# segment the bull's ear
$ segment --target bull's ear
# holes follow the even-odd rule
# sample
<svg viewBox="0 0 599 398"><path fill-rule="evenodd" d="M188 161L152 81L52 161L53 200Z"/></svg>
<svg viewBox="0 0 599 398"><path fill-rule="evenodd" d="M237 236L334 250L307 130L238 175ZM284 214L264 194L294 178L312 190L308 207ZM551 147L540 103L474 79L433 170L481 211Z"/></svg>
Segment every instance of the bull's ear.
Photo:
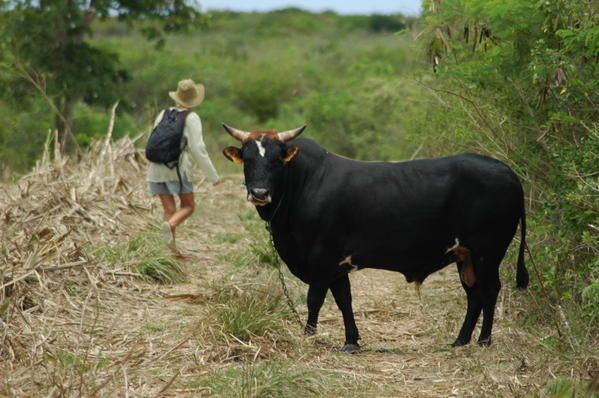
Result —
<svg viewBox="0 0 599 398"><path fill-rule="evenodd" d="M284 155L283 160L285 164L291 161L299 151L299 148L296 146L288 146L287 149L285 156Z"/></svg>
<svg viewBox="0 0 599 398"><path fill-rule="evenodd" d="M240 149L236 147L226 147L223 151L224 156L236 164L242 164L243 162Z"/></svg>

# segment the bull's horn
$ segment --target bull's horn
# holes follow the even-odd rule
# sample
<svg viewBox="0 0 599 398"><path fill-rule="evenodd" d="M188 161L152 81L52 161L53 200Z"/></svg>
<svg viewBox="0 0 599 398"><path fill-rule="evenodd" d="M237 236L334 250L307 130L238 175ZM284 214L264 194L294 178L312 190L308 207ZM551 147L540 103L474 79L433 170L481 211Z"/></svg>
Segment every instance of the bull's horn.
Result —
<svg viewBox="0 0 599 398"><path fill-rule="evenodd" d="M245 131L239 130L228 125L223 123L222 125L225 130L232 136L238 140L242 142L246 142L249 137L250 133Z"/></svg>
<svg viewBox="0 0 599 398"><path fill-rule="evenodd" d="M295 129L294 129L278 133L279 140L283 142L287 142L295 138L302 133L307 126L305 125L304 125L300 127Z"/></svg>

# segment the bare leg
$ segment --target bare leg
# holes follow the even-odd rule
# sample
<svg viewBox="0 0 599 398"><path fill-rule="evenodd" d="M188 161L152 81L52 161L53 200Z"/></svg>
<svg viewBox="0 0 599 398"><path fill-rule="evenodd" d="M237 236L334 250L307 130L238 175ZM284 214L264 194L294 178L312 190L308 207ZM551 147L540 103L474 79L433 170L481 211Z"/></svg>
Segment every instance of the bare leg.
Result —
<svg viewBox="0 0 599 398"><path fill-rule="evenodd" d="M163 214L164 221L168 221L175 214L176 210L176 204L173 195L167 194L161 194L159 195L158 195L163 207L164 216Z"/></svg>
<svg viewBox="0 0 599 398"><path fill-rule="evenodd" d="M176 227L184 221L193 213L195 206L194 193L187 193L185 194L181 194L179 195L181 203L180 209L173 214L171 216L167 221L171 229L172 234L173 238L173 242L172 249L175 254L179 254L176 248L175 239L175 233Z"/></svg>
<svg viewBox="0 0 599 398"><path fill-rule="evenodd" d="M168 221L176 212L176 204L174 196L169 194L160 194L159 197L163 207L163 217L164 221L168 226L168 230L170 230L170 237L165 237L165 239L168 239L168 243L169 247L174 254L176 251L174 244L174 231ZM167 234L166 230L164 233Z"/></svg>

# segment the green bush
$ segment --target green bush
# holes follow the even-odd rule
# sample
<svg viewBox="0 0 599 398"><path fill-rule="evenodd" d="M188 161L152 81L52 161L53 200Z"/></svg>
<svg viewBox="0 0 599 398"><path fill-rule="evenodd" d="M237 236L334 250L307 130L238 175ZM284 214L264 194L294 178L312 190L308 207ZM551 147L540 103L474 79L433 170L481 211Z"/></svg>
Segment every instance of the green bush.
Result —
<svg viewBox="0 0 599 398"><path fill-rule="evenodd" d="M415 89L411 74L420 71L421 64L413 54L413 43L409 35L395 36L368 31L370 16L364 16L366 27L350 26L358 17L337 15L333 13L315 14L293 9L268 13L211 13L211 22L188 35L168 35L162 49L158 49L135 30L112 19L94 24L95 35L93 44L101 49L117 52L120 63L129 73L117 90L99 90L104 104L111 104L120 99L114 135L148 132L155 117L161 109L172 104L167 92L175 88L178 80L189 77L202 82L206 88L206 100L197 110L203 121L209 150L215 154L231 142L220 126L224 122L245 129L288 129L307 122L310 127L305 136L326 144L333 150L349 155L355 154L361 157L398 157L411 152L394 150L392 156L381 152L380 139L367 147L360 146L381 131L387 131L409 107L409 120L402 119L402 134L416 132L410 127L420 119L413 110L414 97L424 93L424 89ZM1 93L0 119L5 120L0 126L0 142L7 143L1 153L4 167L26 171L40 154L46 134L53 124L52 111L39 94L24 81L20 81L23 87ZM108 128L109 110L105 106L77 105L74 112L75 134L83 146ZM370 95L374 83L380 93L386 85L388 94L397 84L402 83L391 101L383 101L385 108L378 113ZM31 93L31 105L24 109L13 104L14 95L25 91L28 86ZM317 109L322 106L334 112L328 115ZM407 97L402 84L410 86L411 93ZM345 143L346 129L353 143ZM5 70L0 70L0 84L3 78ZM8 151L17 145L20 151Z"/></svg>
<svg viewBox="0 0 599 398"><path fill-rule="evenodd" d="M396 32L406 28L406 24L402 20L402 16L394 15L390 15L374 14L369 17L369 29L374 32Z"/></svg>
<svg viewBox="0 0 599 398"><path fill-rule="evenodd" d="M532 278L532 288L544 301L545 317L554 318L561 313L555 308L563 308L567 322L557 321L571 326L569 337L583 345L596 342L596 336L589 332L599 315L595 285L599 272L599 236L597 232L599 201L597 178L599 159L599 68L597 61L599 42L598 17L589 3L572 0L553 0L534 2L512 0L501 2L466 0L448 0L436 5L426 16L424 40L431 62L437 64L437 81L433 83L442 111L431 113L430 118L444 123L444 129L453 140L442 140L449 148L468 148L493 155L511 165L524 180L529 206L529 244L538 265L539 278ZM529 269L535 265L528 261Z"/></svg>
<svg viewBox="0 0 599 398"><path fill-rule="evenodd" d="M281 104L287 101L292 97L294 89L297 85L298 75L294 70L288 60L272 59L271 60L261 61L245 64L243 68L236 73L234 79L233 87L235 99L241 110L254 115L260 124L272 119L277 118Z"/></svg>
<svg viewBox="0 0 599 398"><path fill-rule="evenodd" d="M111 117L109 109L104 108L103 110L96 109L84 104L79 104L75 110L75 115L73 123L73 128L78 142L81 146L86 147L94 140L105 136L107 132ZM137 135L140 131L136 122L131 115L117 108L114 129L112 134L115 139L128 135L133 136Z"/></svg>

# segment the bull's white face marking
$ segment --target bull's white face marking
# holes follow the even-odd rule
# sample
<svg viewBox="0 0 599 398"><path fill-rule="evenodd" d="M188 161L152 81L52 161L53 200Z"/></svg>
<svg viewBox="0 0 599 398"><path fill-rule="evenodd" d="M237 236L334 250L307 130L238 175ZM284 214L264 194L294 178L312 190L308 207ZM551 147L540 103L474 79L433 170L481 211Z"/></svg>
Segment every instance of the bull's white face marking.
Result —
<svg viewBox="0 0 599 398"><path fill-rule="evenodd" d="M451 247L447 249L446 254L458 248L460 245L459 239L456 236L454 246Z"/></svg>
<svg viewBox="0 0 599 398"><path fill-rule="evenodd" d="M265 157L265 154L266 150L263 146L261 141L262 139L262 138L259 140L255 140L254 142L256 143L259 153L261 157Z"/></svg>

